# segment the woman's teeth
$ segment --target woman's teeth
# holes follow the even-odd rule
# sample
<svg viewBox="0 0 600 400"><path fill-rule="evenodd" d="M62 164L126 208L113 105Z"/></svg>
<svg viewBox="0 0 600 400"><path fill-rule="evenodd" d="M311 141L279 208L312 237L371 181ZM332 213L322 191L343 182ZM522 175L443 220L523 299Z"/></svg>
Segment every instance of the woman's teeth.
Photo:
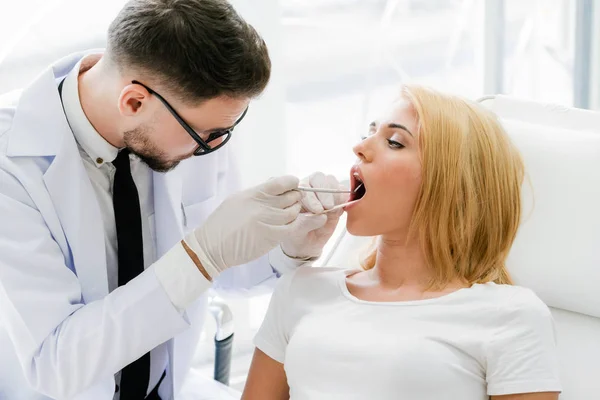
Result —
<svg viewBox="0 0 600 400"><path fill-rule="evenodd" d="M356 171L353 175L355 179L355 188L353 191L351 198L353 200L360 200L365 195L366 191L364 184L361 180L357 172L356 174Z"/></svg>

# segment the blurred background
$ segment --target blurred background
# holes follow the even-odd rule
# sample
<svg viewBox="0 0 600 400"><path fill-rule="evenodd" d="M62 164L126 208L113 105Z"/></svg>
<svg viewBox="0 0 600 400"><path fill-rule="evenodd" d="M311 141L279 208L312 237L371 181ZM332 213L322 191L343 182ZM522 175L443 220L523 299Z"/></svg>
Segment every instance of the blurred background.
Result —
<svg viewBox="0 0 600 400"><path fill-rule="evenodd" d="M345 178L354 160L351 147L366 130L369 119L389 103L403 82L417 82L474 99L500 93L533 100L600 110L600 3L592 0L233 0L237 9L266 39L273 62L273 76L267 91L253 105L243 124L237 129L232 143L239 155L245 185L252 185L275 175L290 173L303 177L317 170ZM106 28L123 4L124 0L0 0L0 94L25 85L56 59L75 51L104 46ZM269 300L269 294L244 298L226 298L234 311L236 336L231 383L234 388L242 388L253 348L252 338L261 322ZM207 318L208 324L197 352L196 367L208 376L212 376L213 334L212 320Z"/></svg>

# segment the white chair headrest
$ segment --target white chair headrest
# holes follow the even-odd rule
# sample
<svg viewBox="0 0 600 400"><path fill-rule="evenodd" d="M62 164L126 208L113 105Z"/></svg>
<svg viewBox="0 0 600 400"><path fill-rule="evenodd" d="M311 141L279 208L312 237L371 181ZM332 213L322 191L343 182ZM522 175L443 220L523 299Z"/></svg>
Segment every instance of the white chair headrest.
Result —
<svg viewBox="0 0 600 400"><path fill-rule="evenodd" d="M505 128L523 156L529 181L525 180L523 194L523 222L508 259L508 267L517 284L531 288L550 306L600 318L600 209L600 113L526 102L498 96L489 107L498 114Z"/></svg>

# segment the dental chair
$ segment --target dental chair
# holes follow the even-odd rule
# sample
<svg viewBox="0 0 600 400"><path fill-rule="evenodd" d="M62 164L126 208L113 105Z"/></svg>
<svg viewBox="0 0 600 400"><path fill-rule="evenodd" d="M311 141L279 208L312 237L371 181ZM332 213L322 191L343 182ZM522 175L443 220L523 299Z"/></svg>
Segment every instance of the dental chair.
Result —
<svg viewBox="0 0 600 400"><path fill-rule="evenodd" d="M522 225L508 259L508 268L517 285L531 288L551 309L555 321L563 390L560 400L591 400L600 398L600 113L518 100L502 96L482 98L481 103L498 114L508 133L521 152L526 166L527 179L523 186L523 218ZM359 267L360 249L367 247L373 239L352 236L342 227L330 243L329 251L319 264L328 266Z"/></svg>

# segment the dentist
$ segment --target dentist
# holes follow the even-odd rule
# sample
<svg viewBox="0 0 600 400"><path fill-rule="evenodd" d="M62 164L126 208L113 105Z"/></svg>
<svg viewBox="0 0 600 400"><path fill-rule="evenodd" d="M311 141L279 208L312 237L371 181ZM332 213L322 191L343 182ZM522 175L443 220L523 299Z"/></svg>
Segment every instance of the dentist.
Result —
<svg viewBox="0 0 600 400"><path fill-rule="evenodd" d="M107 49L68 56L51 66L23 91L0 97L0 399L175 400L189 368L205 315L206 291L211 287L244 291L271 282L277 276L319 256L336 225L340 213L307 216L302 210L316 212L331 208L343 199L323 194L301 197L297 177L278 177L256 187L225 197L237 190L235 160L227 144L249 109L249 102L263 91L269 81L271 64L265 43L225 0L131 0L124 7L108 29ZM317 173L302 183L308 185L339 188L336 179Z"/></svg>

